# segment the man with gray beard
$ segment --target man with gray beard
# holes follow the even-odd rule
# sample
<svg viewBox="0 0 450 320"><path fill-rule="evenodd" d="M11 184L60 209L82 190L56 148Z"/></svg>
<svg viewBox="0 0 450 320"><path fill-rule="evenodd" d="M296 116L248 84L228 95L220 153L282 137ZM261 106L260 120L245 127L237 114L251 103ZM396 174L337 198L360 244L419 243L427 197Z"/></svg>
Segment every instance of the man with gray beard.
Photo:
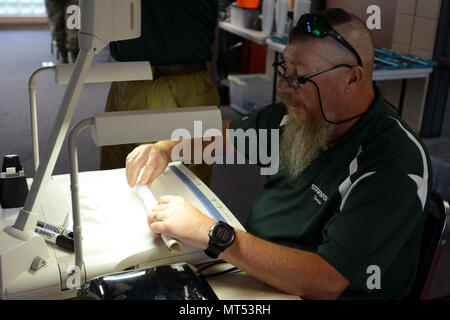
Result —
<svg viewBox="0 0 450 320"><path fill-rule="evenodd" d="M422 235L432 182L429 157L422 143L400 117L386 105L380 91L372 82L374 51L371 35L362 20L339 8L304 14L291 32L282 61L273 65L280 77L278 88L284 103L271 106L256 114L223 125L223 135L236 144L235 137L227 137L227 129L281 130L280 171L270 176L255 199L244 232L208 217L182 198L170 195L161 197L158 204L148 216L148 224L154 234L167 234L189 245L205 249L206 254L214 258L219 257L260 280L282 291L310 299L404 299L409 297L416 276ZM155 144L140 146L128 155L126 172L128 184L133 188L137 183L150 185L165 169L171 159L171 151L178 141L162 141ZM278 150L267 139L267 150ZM249 157L250 147L239 151ZM139 182L137 178L142 168L143 173Z"/></svg>
<svg viewBox="0 0 450 320"><path fill-rule="evenodd" d="M304 169L323 151L328 148L328 142L332 132L332 125L323 120L322 117L314 117L308 114L309 118L302 120L297 120L291 116L284 127L280 145L280 168L284 174L293 180L299 177ZM285 105L289 105L289 96L283 93L283 100Z"/></svg>

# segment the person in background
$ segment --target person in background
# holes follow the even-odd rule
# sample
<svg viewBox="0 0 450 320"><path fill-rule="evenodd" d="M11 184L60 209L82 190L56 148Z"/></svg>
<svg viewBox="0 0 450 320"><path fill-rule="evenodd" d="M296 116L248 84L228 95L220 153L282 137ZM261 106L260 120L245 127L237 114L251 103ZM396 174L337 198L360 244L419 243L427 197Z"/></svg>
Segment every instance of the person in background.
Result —
<svg viewBox="0 0 450 320"><path fill-rule="evenodd" d="M69 63L69 59L73 64L78 56L79 49L78 44L77 30L68 30L66 24L66 12L68 7L72 5L78 5L78 0L45 0L45 4L50 28L52 32L52 38L56 41L57 57L59 63Z"/></svg>
<svg viewBox="0 0 450 320"><path fill-rule="evenodd" d="M374 47L371 35L364 22L343 10L335 8L303 15L291 32L283 55L285 59L274 66L280 77L278 88L284 103L275 105L248 117L224 123L223 129L280 130L279 172L270 176L254 200L245 231L235 230L225 223L210 218L180 196L164 195L148 216L149 227L155 235L166 234L188 245L204 249L206 254L213 258L219 257L260 280L287 293L311 299L405 299L409 297L416 277L421 248L421 241L432 184L430 159L422 142L394 110L387 106L380 91L372 82ZM172 156L172 148L180 142L166 140L136 148L127 158L126 177L130 187L140 184L151 184L164 170ZM231 134L228 139L249 158L260 153L250 154L251 147L241 146ZM145 166L143 175L137 182L138 172ZM224 130L222 139L226 139L228 131ZM272 142L267 139L269 151Z"/></svg>
<svg viewBox="0 0 450 320"><path fill-rule="evenodd" d="M119 61L149 61L152 67L154 80L144 81L128 81L112 83L105 108L105 112L132 110L170 108L208 106L220 106L219 91L211 79L209 62L212 58L211 46L214 42L218 11L218 0L146 0L141 2L142 10L142 32L140 38L110 43L110 51L113 58ZM119 145L102 147L101 152L101 169L111 169L125 167L126 157L138 144ZM212 166L204 164L192 164L187 167L208 185L212 174Z"/></svg>

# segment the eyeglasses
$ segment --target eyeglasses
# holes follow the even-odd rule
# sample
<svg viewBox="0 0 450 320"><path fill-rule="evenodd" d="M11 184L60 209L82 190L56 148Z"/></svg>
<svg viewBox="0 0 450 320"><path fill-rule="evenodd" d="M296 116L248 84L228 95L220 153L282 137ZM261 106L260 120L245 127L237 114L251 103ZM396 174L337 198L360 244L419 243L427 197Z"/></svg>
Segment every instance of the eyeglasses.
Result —
<svg viewBox="0 0 450 320"><path fill-rule="evenodd" d="M342 67L352 68L355 67L347 64L340 64L324 70L305 76L297 78L292 78L284 76L286 71L285 61L282 61L278 63L273 63L272 66L278 75L290 86L295 89L299 89L300 85L305 83L308 81L312 83L315 87L317 91L319 100L321 113L324 120L331 124L341 124L352 120L362 116L367 110L361 113L346 119L336 121L330 120L326 117L323 107L322 101L319 88L317 83L310 78Z"/></svg>
<svg viewBox="0 0 450 320"><path fill-rule="evenodd" d="M309 13L304 13L300 18L297 24L296 28L300 28L303 32L312 36L320 38L324 38L328 36L331 36L353 53L357 60L358 65L362 67L362 62L360 57L356 50L335 30L332 27L326 20L316 15Z"/></svg>
<svg viewBox="0 0 450 320"><path fill-rule="evenodd" d="M300 85L305 83L308 81L314 82L312 80L308 80L314 77L329 71L335 70L335 69L343 67L352 68L353 66L346 64L340 64L332 67L325 70L319 71L315 73L301 77L297 78L293 78L285 76L286 70L287 70L284 59L283 61L279 62L273 62L272 66L278 75L279 76L290 86L295 89L299 89Z"/></svg>

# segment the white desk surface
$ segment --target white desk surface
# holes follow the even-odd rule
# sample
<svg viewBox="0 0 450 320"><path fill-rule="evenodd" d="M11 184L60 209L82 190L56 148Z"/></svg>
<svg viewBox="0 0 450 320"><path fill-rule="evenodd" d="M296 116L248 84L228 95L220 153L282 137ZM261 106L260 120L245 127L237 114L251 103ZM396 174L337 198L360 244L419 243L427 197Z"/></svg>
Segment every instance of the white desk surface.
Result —
<svg viewBox="0 0 450 320"><path fill-rule="evenodd" d="M283 293L276 289L252 277L245 272L240 270L236 270L226 274L205 278L220 300L301 300L300 297ZM226 270L233 267L233 266L227 263L223 263L221 264L215 265L203 271L202 274L207 275Z"/></svg>
<svg viewBox="0 0 450 320"><path fill-rule="evenodd" d="M267 37L262 31L260 31L244 28L234 25L228 22L221 21L220 23L219 21L219 27L224 30L234 34L242 37L248 40L253 41L259 44L263 44L267 43L265 41Z"/></svg>
<svg viewBox="0 0 450 320"><path fill-rule="evenodd" d="M207 280L219 299L232 300L237 300L241 299L252 300L284 300L299 299L299 297L285 294L261 282L242 271L236 271L231 273L209 278ZM4 209L0 207L0 227L4 228L7 225L13 224L20 208ZM80 174L80 185L84 185L85 190L88 185L82 182L86 182L86 178L97 180L102 177L105 179L105 174L109 174L107 171L99 171L95 172L86 172ZM222 264L206 269L204 274L209 274L222 271L233 266L227 264ZM125 174L120 170L110 170L111 181L116 188L120 189L117 182L118 174ZM61 175L54 178L61 180L68 190L69 179L69 175ZM143 228L147 230L146 223L146 218L143 216ZM87 225L85 223L84 233L88 233ZM84 241L88 240L88 234L84 234ZM174 186L167 183L166 187L174 188ZM52 244L48 244L50 251L52 247L56 250ZM130 211L134 211L138 209L130 207ZM128 219L120 219L122 224ZM96 205L90 209L96 211ZM95 192L91 190L86 190L90 193ZM100 228L96 224L94 228ZM84 220L89 217L84 216ZM94 216L95 212L90 213ZM128 217L131 213L127 212ZM161 247L165 245L160 243ZM121 193L126 193L126 190ZM88 251L88 248L84 248Z"/></svg>
<svg viewBox="0 0 450 320"><path fill-rule="evenodd" d="M426 68L410 68L404 69L382 70L374 70L373 75L373 81L391 80L395 80L415 78L426 78L432 72L433 68L430 67ZM278 43L269 38L268 37L265 41L268 47L269 48L276 51L276 52L283 53L285 48L285 44Z"/></svg>

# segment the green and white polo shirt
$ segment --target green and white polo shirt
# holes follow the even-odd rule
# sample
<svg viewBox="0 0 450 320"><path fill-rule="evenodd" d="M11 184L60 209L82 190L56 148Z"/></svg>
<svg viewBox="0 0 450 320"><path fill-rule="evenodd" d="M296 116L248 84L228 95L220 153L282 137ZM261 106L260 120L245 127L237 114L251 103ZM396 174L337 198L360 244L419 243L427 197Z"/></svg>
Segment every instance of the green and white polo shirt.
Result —
<svg viewBox="0 0 450 320"><path fill-rule="evenodd" d="M428 202L432 183L431 167L428 155L422 143L396 113L385 105L379 89L375 87L376 97L368 111L335 145L318 156L296 181L291 182L280 172L271 176L255 198L246 227L247 231L261 238L283 245L317 253L332 265L352 283L341 295L340 299L405 299L410 292L415 278L420 249L420 244L425 218L424 212ZM232 121L229 129L281 129L286 121L287 114L284 105L280 104L269 107L256 115ZM374 281L376 273L374 268L378 268L381 277ZM249 150L239 150L247 155ZM267 138L269 151L271 140Z"/></svg>

